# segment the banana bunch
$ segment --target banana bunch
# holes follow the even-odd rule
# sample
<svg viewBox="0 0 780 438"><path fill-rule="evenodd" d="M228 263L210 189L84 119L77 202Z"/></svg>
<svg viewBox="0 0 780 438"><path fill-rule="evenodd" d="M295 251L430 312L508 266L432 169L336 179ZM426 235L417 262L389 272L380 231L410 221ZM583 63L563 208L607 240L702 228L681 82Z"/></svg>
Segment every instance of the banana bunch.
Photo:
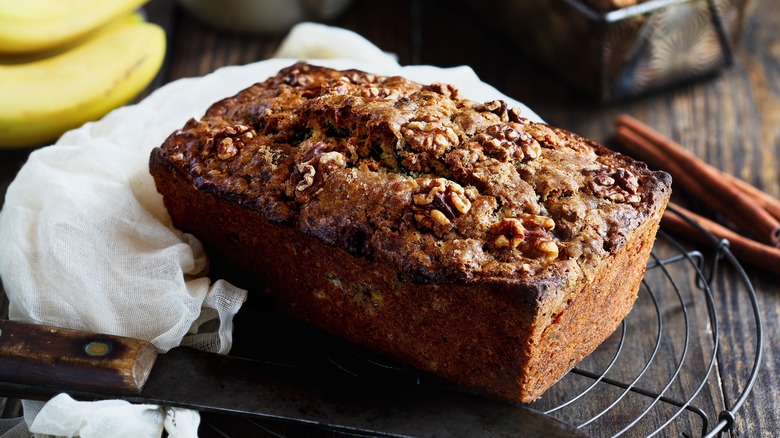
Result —
<svg viewBox="0 0 780 438"><path fill-rule="evenodd" d="M165 32L157 25L145 22L134 11L148 0L0 0L0 147L34 146L55 139L65 131L99 118L111 110L126 103L141 92L156 75L162 65L166 46Z"/></svg>

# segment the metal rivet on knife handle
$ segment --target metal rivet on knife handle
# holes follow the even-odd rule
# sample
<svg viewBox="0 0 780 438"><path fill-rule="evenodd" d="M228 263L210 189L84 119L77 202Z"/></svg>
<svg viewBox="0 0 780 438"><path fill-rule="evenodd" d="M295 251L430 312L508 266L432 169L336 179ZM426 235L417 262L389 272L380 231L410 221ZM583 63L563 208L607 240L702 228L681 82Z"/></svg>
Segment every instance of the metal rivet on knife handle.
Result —
<svg viewBox="0 0 780 438"><path fill-rule="evenodd" d="M66 392L73 388L111 394L140 394L157 357L157 349L148 342L141 340L74 330L6 320L0 320L0 382L46 385Z"/></svg>
<svg viewBox="0 0 780 438"><path fill-rule="evenodd" d="M108 355L112 350L112 346L110 342L99 340L88 342L84 347L84 350L87 355L94 357L102 357Z"/></svg>

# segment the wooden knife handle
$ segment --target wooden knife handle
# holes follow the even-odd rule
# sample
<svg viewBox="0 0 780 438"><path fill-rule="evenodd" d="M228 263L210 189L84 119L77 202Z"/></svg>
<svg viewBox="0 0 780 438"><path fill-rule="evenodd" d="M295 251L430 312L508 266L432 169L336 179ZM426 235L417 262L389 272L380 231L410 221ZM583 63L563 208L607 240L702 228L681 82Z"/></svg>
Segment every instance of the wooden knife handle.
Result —
<svg viewBox="0 0 780 438"><path fill-rule="evenodd" d="M0 320L0 381L12 383L46 386L68 390L73 388L120 394L140 394L157 357L157 350L151 343L142 340L7 320Z"/></svg>

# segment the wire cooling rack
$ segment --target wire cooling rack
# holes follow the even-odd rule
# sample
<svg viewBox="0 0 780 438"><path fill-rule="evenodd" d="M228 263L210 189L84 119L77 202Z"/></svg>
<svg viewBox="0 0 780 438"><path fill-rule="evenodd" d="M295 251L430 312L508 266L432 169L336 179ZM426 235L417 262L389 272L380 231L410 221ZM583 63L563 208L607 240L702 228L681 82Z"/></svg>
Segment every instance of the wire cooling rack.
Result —
<svg viewBox="0 0 780 438"><path fill-rule="evenodd" d="M529 407L568 423L595 437L628 436L712 437L729 430L755 383L762 356L763 329L755 292L746 272L731 252L726 241L720 241L690 220L711 242L711 247L689 250L668 234L660 231L634 308L612 336ZM277 321L270 321L277 333L285 329L286 336L274 336L260 340L266 351L287 350L304 361L319 360L344 373L402 384L440 384L435 378L305 328L280 329ZM305 426L245 418L240 426L236 421L206 414L203 420L203 436L244 436L249 430L255 436L331 436L357 436ZM726 316L725 306L736 301L752 315L752 321L739 321L739 330L751 330L754 344L745 344L742 339L729 336L732 323Z"/></svg>

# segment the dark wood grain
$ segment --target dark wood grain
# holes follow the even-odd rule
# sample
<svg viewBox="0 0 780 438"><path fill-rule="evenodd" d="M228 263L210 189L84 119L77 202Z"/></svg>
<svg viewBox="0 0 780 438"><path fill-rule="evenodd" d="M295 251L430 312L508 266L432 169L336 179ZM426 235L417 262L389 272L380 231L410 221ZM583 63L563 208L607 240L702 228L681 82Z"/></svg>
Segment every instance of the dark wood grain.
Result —
<svg viewBox="0 0 780 438"><path fill-rule="evenodd" d="M459 2L408 0L385 2L361 0L331 23L358 32L385 51L396 53L401 64L470 65L482 79L506 94L529 105L547 121L608 145L617 117L623 112L642 120L715 167L742 178L776 197L780 197L780 34L780 4L773 0L752 0L734 65L712 77L666 91L621 102L597 103L573 91L548 70L526 57L518 42L511 41L484 19L478 19ZM681 306L675 306L676 290L656 268L645 286L659 293L665 323L663 340L654 362L636 385L654 391L676 371L676 359L684 347L688 352L678 377L664 395L684 401L701 380L705 382L693 403L706 411L709 430L718 422L718 412L731 407L744 387L756 350L756 327L744 283L737 270L721 264L712 283L713 308L718 312L720 348L711 374L700 375L708 366L713 336L705 294L691 279L689 267L672 264L669 268L674 276L686 278L680 292L689 318L688 344L684 345L686 326L680 322ZM242 35L216 30L193 19L171 0L152 0L146 9L150 20L161 24L168 33L169 50L163 69L145 95L163 84L184 77L201 76L223 66L249 63L271 57L282 36ZM765 339L762 366L756 386L735 417L732 436L773 436L780 427L780 356L772 341L780 335L780 280L748 266L747 275L755 288L763 318ZM648 338L653 338L657 316L646 290L627 321L626 362L609 376L630 381L653 352L644 347ZM201 430L204 436L243 436L249 431L257 436L335 436L332 432L282 424L268 424L242 418L205 416ZM599 427L586 426L585 430L598 436L613 432L633 416L634 408L648 404L648 397L630 393ZM686 410L660 436L701 436L702 420L693 410ZM555 405L580 387L591 385L587 377L575 375L557 386L536 405L537 409ZM4 191L30 151L0 151L0 190ZM620 337L614 335L596 354L581 365L584 372L603 370ZM668 416L669 403L658 403L659 408L651 412L629 435L636 436L659 427ZM594 413L624 392L601 386L592 406L579 405ZM716 220L723 220L681 190L676 190L675 201ZM673 245L661 241L656 252L662 256L676 253ZM710 249L697 247L710 257ZM694 246L681 239L688 249Z"/></svg>

